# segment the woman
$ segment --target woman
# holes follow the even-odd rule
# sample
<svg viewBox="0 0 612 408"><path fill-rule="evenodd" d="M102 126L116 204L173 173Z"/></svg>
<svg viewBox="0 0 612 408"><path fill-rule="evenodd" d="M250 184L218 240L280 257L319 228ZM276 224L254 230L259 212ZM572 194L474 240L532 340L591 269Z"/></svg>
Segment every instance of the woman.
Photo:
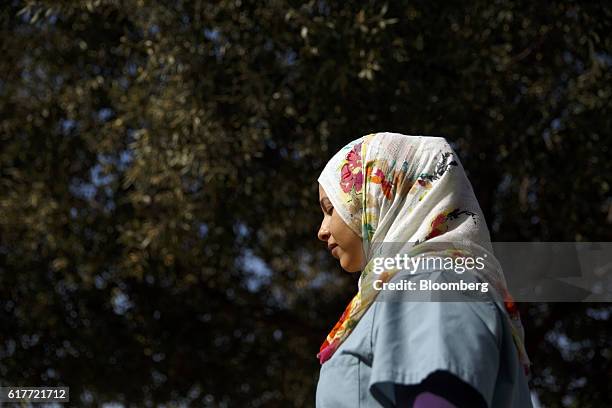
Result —
<svg viewBox="0 0 612 408"><path fill-rule="evenodd" d="M322 363L316 397L317 407L411 407L424 408L445 407L531 407L526 377L530 363L523 347L523 332L518 313L507 290L501 269L492 252L489 233L470 184L457 157L445 139L437 137L411 136L394 133L378 133L364 136L349 143L329 161L318 179L320 202L324 217L318 235L347 272L360 272L358 291L323 343L317 356ZM404 301L387 301L380 289L382 283L414 282L413 287L423 279L437 284L457 282L458 278L491 289L484 293L454 292L451 301L425 301L414 292L406 291ZM414 260L421 258L457 261L473 257L481 259L482 268L473 268L464 273L448 267L424 268L422 263L407 272L406 264L401 267L380 263L377 259L397 258L401 255ZM426 295L433 299L441 299L430 291Z"/></svg>

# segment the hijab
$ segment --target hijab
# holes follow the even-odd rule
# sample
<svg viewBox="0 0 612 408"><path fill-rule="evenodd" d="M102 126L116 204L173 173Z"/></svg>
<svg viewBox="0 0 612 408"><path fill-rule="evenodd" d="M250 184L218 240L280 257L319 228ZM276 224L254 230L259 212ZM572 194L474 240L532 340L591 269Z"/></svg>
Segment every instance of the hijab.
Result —
<svg viewBox="0 0 612 408"><path fill-rule="evenodd" d="M384 132L363 136L349 143L336 153L326 165L318 179L338 215L362 240L365 262L358 283L358 290L324 341L317 356L322 364L329 359L351 332L380 292L373 287L374 280L389 281L399 270L392 268L374 273L374 257L393 257L399 253L409 256L456 257L486 254L484 268L471 270L481 281L490 283L492 299L499 305L509 323L520 360L527 374L530 363L524 347L524 334L518 310L509 293L501 267L494 255L486 222L471 185L457 156L443 137L415 136Z"/></svg>

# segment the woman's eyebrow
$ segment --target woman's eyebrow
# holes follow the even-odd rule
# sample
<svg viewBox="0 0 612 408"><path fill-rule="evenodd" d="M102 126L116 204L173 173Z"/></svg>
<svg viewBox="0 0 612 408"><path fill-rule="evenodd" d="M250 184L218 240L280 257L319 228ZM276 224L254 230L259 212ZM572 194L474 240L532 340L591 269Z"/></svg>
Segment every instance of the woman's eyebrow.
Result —
<svg viewBox="0 0 612 408"><path fill-rule="evenodd" d="M325 204L324 201L325 201L331 205L331 203L327 197L324 197L320 199L320 204L322 208L325 208Z"/></svg>

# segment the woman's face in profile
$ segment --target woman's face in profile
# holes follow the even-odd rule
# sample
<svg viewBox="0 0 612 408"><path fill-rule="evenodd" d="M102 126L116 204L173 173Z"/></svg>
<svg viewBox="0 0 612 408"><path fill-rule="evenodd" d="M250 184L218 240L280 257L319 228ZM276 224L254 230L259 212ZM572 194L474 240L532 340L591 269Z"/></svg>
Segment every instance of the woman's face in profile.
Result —
<svg viewBox="0 0 612 408"><path fill-rule="evenodd" d="M323 188L319 185L319 200L324 217L317 235L320 240L326 243L328 248L333 256L340 261L341 267L348 272L359 272L362 268L364 257L361 238L352 230L348 226L334 209L332 204Z"/></svg>

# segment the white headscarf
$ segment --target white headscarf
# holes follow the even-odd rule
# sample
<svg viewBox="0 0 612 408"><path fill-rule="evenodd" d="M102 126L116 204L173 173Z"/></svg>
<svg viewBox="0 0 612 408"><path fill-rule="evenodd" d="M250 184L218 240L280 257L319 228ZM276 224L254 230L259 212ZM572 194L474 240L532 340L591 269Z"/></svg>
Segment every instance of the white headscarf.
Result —
<svg viewBox="0 0 612 408"><path fill-rule="evenodd" d="M508 292L501 267L493 254L488 228L470 183L456 154L443 137L415 136L384 132L363 136L349 143L334 155L325 167L318 179L334 208L349 227L361 237L365 256L365 266L359 278L359 289L324 342L318 355L321 363L328 359L348 335L378 294L373 285L375 280L389 280L399 270L390 269L379 275L372 272L374 257L393 257L398 253L412 257L425 254L429 257L481 256L485 254L485 269L472 270L481 281L490 283L493 298L510 321L514 340L526 372L530 363L523 345L523 331L518 312Z"/></svg>

